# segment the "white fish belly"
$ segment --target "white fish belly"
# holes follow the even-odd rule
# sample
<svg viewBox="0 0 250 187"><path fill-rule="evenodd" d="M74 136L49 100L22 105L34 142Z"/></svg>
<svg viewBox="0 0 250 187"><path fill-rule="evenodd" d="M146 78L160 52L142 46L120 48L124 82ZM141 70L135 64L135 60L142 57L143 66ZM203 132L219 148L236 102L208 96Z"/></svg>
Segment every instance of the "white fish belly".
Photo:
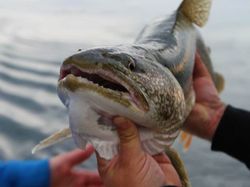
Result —
<svg viewBox="0 0 250 187"><path fill-rule="evenodd" d="M88 91L78 91L74 92L69 92L69 102L68 107L70 127L72 132L73 138L75 142L78 147L84 149L87 143L89 143L93 145L101 157L106 159L110 159L117 154L118 150L119 139L114 125L112 123L112 117L117 116L122 116L126 117L135 121L139 124L142 124L147 121L146 116L143 116L123 107L119 104L108 99L94 92ZM172 143L166 141L164 146L155 139L155 133L150 129L139 127L139 131L140 137L144 150L153 155L162 152L165 146ZM103 112L109 115L107 116L103 115Z"/></svg>

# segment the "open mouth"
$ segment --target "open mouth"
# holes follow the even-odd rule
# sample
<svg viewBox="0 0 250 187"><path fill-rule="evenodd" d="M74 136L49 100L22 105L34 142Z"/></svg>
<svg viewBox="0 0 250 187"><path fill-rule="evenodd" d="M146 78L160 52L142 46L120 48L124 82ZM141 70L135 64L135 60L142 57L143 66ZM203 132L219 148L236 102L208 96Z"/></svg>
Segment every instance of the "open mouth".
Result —
<svg viewBox="0 0 250 187"><path fill-rule="evenodd" d="M114 80L111 79L105 76L104 78L104 76L93 73L88 72L84 72L79 69L78 68L73 66L70 66L66 68L61 68L60 76L59 80L63 79L65 77L70 74L74 75L76 77L80 77L86 79L91 82L95 84L98 84L98 86L116 91L122 92L129 93L128 89L127 89L122 85Z"/></svg>
<svg viewBox="0 0 250 187"><path fill-rule="evenodd" d="M63 65L61 68L59 80L60 81L69 75L74 75L75 77L79 77L86 80L91 84L94 84L100 88L110 90L116 93L123 95L123 99L127 99L131 101L140 109L145 111L146 109L147 111L147 105L144 105L145 101L144 97L140 94L138 93L132 88L123 80L119 78L110 72L109 72L102 70L95 70L85 69L83 70L73 65Z"/></svg>

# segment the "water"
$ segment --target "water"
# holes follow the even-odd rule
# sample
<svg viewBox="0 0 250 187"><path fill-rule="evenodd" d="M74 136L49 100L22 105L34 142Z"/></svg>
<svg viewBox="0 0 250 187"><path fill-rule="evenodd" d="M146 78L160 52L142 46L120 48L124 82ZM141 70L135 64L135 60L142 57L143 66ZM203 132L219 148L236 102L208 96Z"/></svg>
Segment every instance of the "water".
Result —
<svg viewBox="0 0 250 187"><path fill-rule="evenodd" d="M73 149L74 145L72 141L68 141L60 145L50 148L35 155L31 155L30 151L37 142L55 131L68 125L66 110L57 97L56 92L56 85L60 65L64 58L76 52L79 48L83 49L100 45L108 45L132 42L143 26L155 18L170 13L178 6L180 0L157 1L141 0L107 0L103 1L93 0L74 0L70 1L64 0L26 0L20 1L16 0L0 1L0 138L0 159L23 159L44 158ZM226 102L245 109L250 109L250 102L247 98L250 94L250 78L247 74L250 70L250 18L250 2L243 0L233 1L221 0L214 2L212 12L209 23L202 31L205 39L212 49L212 56L216 70L224 75L226 82L226 88L221 97ZM180 151L189 171L193 186L213 187L232 186L239 186L246 187L250 186L249 182L250 174L244 165L221 153L210 152L210 143L196 138L189 152L182 153L180 145L175 145ZM94 168L96 164L93 158L84 165L88 168Z"/></svg>

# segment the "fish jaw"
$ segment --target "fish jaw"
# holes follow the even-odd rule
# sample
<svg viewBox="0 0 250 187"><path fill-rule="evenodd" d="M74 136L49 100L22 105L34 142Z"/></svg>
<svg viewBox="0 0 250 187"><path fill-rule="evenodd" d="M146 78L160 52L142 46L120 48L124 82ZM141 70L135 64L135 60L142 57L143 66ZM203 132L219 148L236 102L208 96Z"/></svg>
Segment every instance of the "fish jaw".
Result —
<svg viewBox="0 0 250 187"><path fill-rule="evenodd" d="M149 110L148 102L147 99L141 90L137 87L133 85L133 81L131 81L128 77L121 73L112 71L114 70L107 65L100 63L94 66L90 64L82 64L80 65L76 63L69 64L66 60L64 64L61 68L60 79L59 77L58 88L63 87L73 92L79 89L86 90L91 90L100 94L108 98L117 102L126 107L136 107L140 110L143 110L145 112ZM64 96L62 95L61 99L64 103Z"/></svg>
<svg viewBox="0 0 250 187"><path fill-rule="evenodd" d="M69 75L63 79L59 81L58 90L58 94L62 101L69 110L69 116L72 116L79 111L83 113L82 115L86 118L90 118L91 119L90 123L94 123L94 122L98 121L98 118L89 114L85 106L88 106L90 110L92 110L99 116L103 116L110 120L114 117L120 115L134 120L141 124L147 124L144 119L148 112L141 109L136 105L130 97L128 93L117 92L112 90L101 88L99 86L79 77L75 77L71 75ZM72 84L76 85L76 81L80 86L75 89L70 88ZM102 91L98 91L99 88ZM83 115L86 114L86 116Z"/></svg>

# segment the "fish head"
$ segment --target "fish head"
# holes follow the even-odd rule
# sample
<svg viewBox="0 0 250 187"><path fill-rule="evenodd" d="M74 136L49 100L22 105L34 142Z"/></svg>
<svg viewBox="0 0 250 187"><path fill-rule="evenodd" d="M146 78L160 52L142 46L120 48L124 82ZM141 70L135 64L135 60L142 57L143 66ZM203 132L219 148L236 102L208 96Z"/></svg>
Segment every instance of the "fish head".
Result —
<svg viewBox="0 0 250 187"><path fill-rule="evenodd" d="M74 139L80 144L83 140L78 137L93 137L99 141L102 139L112 142L113 138L116 134L114 125L111 123L114 116L123 116L133 120L141 131L146 132L145 140L150 136L154 138L151 132L167 135L169 133L175 133L174 138L176 138L177 132L184 120L185 102L184 95L181 87L171 72L156 61L154 57L149 55L148 51L132 46L119 46L110 48L97 48L84 51L71 56L64 61L61 67L58 85L58 94L60 98L69 111L70 124ZM100 146L97 142L95 147Z"/></svg>
<svg viewBox="0 0 250 187"><path fill-rule="evenodd" d="M185 100L182 89L175 77L168 69L157 62L154 57L150 55L147 51L134 47L121 46L116 48L97 48L84 51L71 56L65 60L61 67L58 85L58 93L63 103L67 106L71 98L67 92L87 92L95 97L98 106L98 101L97 96L109 102L108 107L112 108L112 103L114 109L117 113L111 115L124 115L139 123L144 122L141 126L152 127L148 120L154 121L153 128L157 128L161 129L178 121L183 121L183 117L185 112ZM97 110L104 113L110 109L102 110L101 105ZM127 111L124 113L121 111ZM144 120L140 118L145 118Z"/></svg>

